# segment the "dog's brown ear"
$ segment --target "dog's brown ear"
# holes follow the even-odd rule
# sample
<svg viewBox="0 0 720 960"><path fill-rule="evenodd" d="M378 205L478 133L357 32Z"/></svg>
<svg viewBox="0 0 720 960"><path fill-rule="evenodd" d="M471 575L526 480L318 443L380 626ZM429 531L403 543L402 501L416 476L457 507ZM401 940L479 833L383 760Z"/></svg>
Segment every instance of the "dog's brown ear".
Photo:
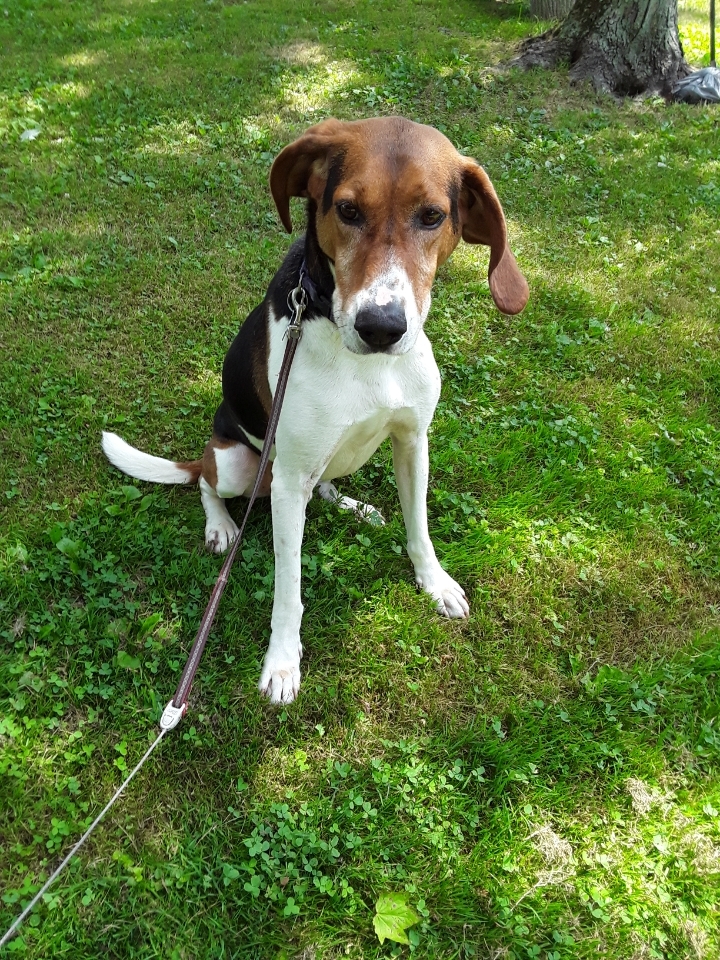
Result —
<svg viewBox="0 0 720 960"><path fill-rule="evenodd" d="M473 161L468 161L462 171L462 181L459 198L459 207L462 236L466 242L490 246L491 253L488 275L490 291L499 310L506 314L515 315L523 310L529 298L529 290L527 282L520 270L507 242L507 229L503 211L492 184L484 169Z"/></svg>
<svg viewBox="0 0 720 960"><path fill-rule="evenodd" d="M343 126L341 122L334 119L328 119L310 128L298 139L283 149L273 163L270 174L270 189L281 220L286 230L291 233L292 227L289 202L291 197L303 197L308 195L308 184L315 164L326 162L330 150L337 141Z"/></svg>

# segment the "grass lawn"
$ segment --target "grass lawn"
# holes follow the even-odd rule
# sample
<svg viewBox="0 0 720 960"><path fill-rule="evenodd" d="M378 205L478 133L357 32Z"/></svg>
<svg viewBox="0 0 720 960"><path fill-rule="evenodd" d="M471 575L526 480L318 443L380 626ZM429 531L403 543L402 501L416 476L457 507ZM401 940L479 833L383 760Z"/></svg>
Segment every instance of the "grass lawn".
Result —
<svg viewBox="0 0 720 960"><path fill-rule="evenodd" d="M202 550L203 515L197 490L131 483L104 462L98 436L105 427L153 453L188 459L200 455L219 396L222 357L248 310L259 301L289 242L272 207L266 180L273 155L313 121L397 113L435 125L487 167L505 207L513 246L531 287L531 303L518 319L499 315L488 293L486 249L460 247L438 277L428 329L445 382L431 437L430 527L442 562L468 590L473 612L469 622L443 622L413 584L387 444L340 490L382 508L386 528L361 527L317 498L309 504L304 567L304 682L297 703L276 712L255 692L273 603L271 533L267 503L258 507L210 640L187 719L163 745L4 954L32 958L304 958L588 958L708 960L720 956L720 359L720 136L717 109L612 101L568 85L565 73L522 75L497 68L519 39L540 28L516 5L483 0L7 0L0 7L0 697L0 929L2 933L153 739L161 706L170 698L221 561ZM402 892L420 917L406 946L378 941L373 928L375 902L387 892ZM707 51L702 4L683 4L682 32L697 63Z"/></svg>

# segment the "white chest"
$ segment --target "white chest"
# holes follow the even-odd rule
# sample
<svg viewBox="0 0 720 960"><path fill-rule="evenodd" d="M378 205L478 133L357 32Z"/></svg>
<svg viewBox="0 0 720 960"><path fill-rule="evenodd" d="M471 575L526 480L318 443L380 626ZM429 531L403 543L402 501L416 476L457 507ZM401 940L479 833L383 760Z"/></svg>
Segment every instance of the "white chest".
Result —
<svg viewBox="0 0 720 960"><path fill-rule="evenodd" d="M379 354L357 355L343 346L337 329L323 319L306 323L291 371L276 440L277 456L285 462L291 460L299 470L319 480L330 480L356 471L390 434L425 431L431 420L440 391L440 377L429 342L422 331L411 351L397 356ZM271 322L269 361L269 379L273 394L285 348L283 336L286 322Z"/></svg>

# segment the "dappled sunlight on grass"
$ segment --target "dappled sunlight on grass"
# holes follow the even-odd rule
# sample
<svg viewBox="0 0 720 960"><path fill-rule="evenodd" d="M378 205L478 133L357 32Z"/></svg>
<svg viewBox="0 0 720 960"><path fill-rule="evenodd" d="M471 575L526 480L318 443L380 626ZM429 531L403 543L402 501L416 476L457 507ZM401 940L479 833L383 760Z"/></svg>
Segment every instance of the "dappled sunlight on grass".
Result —
<svg viewBox="0 0 720 960"><path fill-rule="evenodd" d="M91 96L91 87L85 83L74 81L61 83L49 83L45 89L39 90L35 96L18 92L13 95L0 93L0 138L10 140L16 150L23 151L27 149L20 137L25 130L36 128L40 130L43 137L52 136L53 128L47 117L49 101L55 107L72 105Z"/></svg>
<svg viewBox="0 0 720 960"><path fill-rule="evenodd" d="M310 113L318 111L324 114L328 96L332 96L335 92L346 88L358 74L349 64L344 64L333 61L318 68L308 75L300 78L291 73L284 78L281 89L286 106L304 118Z"/></svg>
<svg viewBox="0 0 720 960"><path fill-rule="evenodd" d="M108 55L106 51L102 50L93 50L87 49L74 52L65 56L60 59L60 64L65 67L83 68L90 67L95 67L100 64L107 64L108 60Z"/></svg>

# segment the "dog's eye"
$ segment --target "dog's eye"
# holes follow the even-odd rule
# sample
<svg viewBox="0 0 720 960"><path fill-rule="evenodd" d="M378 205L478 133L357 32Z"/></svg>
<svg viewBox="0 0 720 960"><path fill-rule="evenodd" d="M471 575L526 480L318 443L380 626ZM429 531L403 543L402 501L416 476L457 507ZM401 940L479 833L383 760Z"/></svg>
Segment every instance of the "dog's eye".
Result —
<svg viewBox="0 0 720 960"><path fill-rule="evenodd" d="M432 208L429 208L422 211L420 215L420 221L423 226L432 228L438 226L445 220L445 214L440 210Z"/></svg>
<svg viewBox="0 0 720 960"><path fill-rule="evenodd" d="M360 214L358 208L350 202L346 201L338 204L337 209L340 216L344 221L351 222L359 220Z"/></svg>

